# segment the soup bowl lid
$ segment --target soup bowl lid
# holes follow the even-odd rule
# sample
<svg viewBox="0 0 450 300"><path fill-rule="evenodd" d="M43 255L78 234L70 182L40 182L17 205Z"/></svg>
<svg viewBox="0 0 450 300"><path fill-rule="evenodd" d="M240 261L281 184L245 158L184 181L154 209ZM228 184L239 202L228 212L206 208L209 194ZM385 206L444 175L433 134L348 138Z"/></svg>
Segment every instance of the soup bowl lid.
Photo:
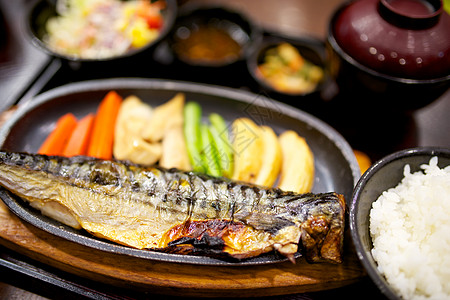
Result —
<svg viewBox="0 0 450 300"><path fill-rule="evenodd" d="M366 0L347 3L338 9L333 16L330 25L330 35L344 52L359 63L375 71L394 77L414 79L432 79L449 76L450 70L450 15L444 11L442 0Z"/></svg>

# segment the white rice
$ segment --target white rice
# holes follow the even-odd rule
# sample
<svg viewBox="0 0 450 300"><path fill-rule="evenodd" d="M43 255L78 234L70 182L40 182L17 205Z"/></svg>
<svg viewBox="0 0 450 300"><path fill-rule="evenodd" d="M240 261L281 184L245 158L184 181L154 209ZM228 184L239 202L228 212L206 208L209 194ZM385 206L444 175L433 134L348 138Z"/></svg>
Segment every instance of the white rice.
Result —
<svg viewBox="0 0 450 300"><path fill-rule="evenodd" d="M378 264L378 268L393 288L405 299L450 299L450 165L442 169L437 166L438 158L434 156L429 163L421 166L422 171L411 173L409 164L404 167L404 177L399 185L386 191L373 203L370 215L370 231L373 243L372 255Z"/></svg>

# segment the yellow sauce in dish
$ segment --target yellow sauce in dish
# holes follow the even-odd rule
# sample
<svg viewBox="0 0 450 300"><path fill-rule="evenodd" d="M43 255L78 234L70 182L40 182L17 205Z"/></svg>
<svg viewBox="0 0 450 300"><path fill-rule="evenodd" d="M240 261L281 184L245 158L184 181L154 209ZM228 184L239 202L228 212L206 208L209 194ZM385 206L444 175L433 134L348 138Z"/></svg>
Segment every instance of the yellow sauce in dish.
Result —
<svg viewBox="0 0 450 300"><path fill-rule="evenodd" d="M173 47L178 56L182 59L193 62L206 63L221 63L234 61L238 59L241 53L241 46L237 41L233 39L227 31L213 26L202 25L192 30L185 28L185 30L190 32L185 35L177 36L176 41Z"/></svg>

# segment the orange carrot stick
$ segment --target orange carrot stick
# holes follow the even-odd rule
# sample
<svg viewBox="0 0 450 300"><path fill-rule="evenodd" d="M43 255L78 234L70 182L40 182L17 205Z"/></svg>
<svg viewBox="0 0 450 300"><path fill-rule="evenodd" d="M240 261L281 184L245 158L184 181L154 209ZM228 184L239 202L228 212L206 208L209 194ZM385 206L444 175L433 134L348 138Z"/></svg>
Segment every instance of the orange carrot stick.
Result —
<svg viewBox="0 0 450 300"><path fill-rule="evenodd" d="M39 154L52 155L62 155L65 146L69 138L77 123L76 117L71 113L67 113L59 118L54 129L47 137L41 146L38 151Z"/></svg>
<svg viewBox="0 0 450 300"><path fill-rule="evenodd" d="M87 153L88 156L106 159L111 159L112 157L115 123L120 106L122 102L122 97L114 91L110 91L101 102L98 108L94 123L91 137Z"/></svg>
<svg viewBox="0 0 450 300"><path fill-rule="evenodd" d="M62 155L68 157L80 155L86 155L86 154L90 139L95 116L91 113L82 118L77 124L70 137L66 145Z"/></svg>

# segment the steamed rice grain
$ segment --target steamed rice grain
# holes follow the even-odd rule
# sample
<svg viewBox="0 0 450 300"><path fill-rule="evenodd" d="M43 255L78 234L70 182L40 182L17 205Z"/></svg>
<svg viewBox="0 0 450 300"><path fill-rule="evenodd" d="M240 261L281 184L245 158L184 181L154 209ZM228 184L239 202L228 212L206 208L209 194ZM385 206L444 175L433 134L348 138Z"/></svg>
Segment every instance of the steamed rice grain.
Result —
<svg viewBox="0 0 450 300"><path fill-rule="evenodd" d="M421 166L422 171L411 173L409 164L404 167L404 177L400 184L386 191L373 203L370 215L370 231L373 243L372 255L378 264L378 269L385 277L391 286L405 299L450 299L450 166L441 169L437 166L438 158L434 156L429 163Z"/></svg>

